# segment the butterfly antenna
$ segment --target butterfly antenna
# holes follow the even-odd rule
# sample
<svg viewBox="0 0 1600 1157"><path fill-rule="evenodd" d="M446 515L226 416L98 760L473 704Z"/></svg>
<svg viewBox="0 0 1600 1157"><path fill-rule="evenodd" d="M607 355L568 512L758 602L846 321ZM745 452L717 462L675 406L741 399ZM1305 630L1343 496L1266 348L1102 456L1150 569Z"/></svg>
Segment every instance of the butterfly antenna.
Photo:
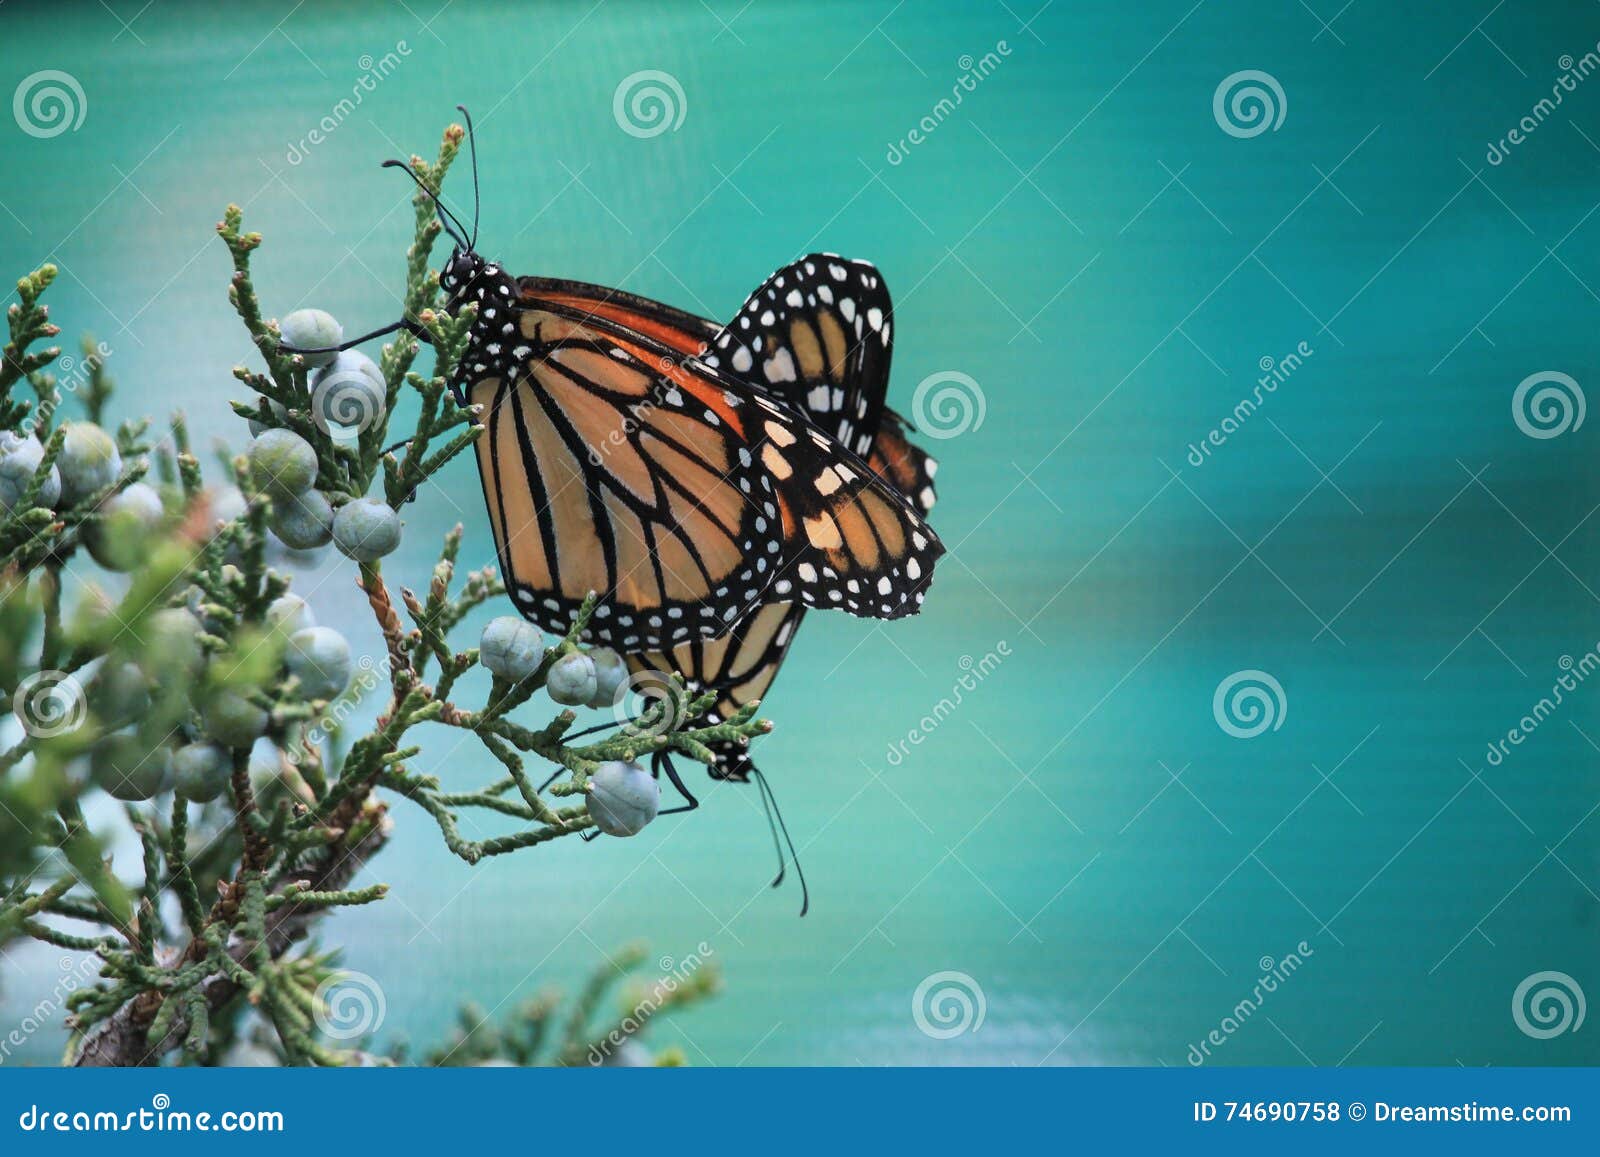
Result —
<svg viewBox="0 0 1600 1157"><path fill-rule="evenodd" d="M804 917L809 909L809 890L799 858L771 788L760 770L752 766L751 773L764 793L766 802L770 804L771 815L776 818L777 824L789 849L789 855L793 862L802 888L802 907L799 916Z"/></svg>
<svg viewBox="0 0 1600 1157"><path fill-rule="evenodd" d="M382 163L383 168L397 168L404 172L433 203L444 231L459 245L467 251L472 251L472 245L467 239L465 228L455 216L443 203L438 194L421 179L407 162L396 159L392 159Z"/></svg>
<svg viewBox="0 0 1600 1157"><path fill-rule="evenodd" d="M466 121L473 180L474 202L474 214L472 228L470 249L475 250L480 211L480 191L478 167L475 142L475 131L470 114L464 105L455 106Z"/></svg>
<svg viewBox="0 0 1600 1157"><path fill-rule="evenodd" d="M756 774L758 791L779 863L779 870L771 883L771 887L778 888L786 877L787 861L780 838L778 828L773 815L773 805L770 799L767 786L757 770L752 766L751 771Z"/></svg>

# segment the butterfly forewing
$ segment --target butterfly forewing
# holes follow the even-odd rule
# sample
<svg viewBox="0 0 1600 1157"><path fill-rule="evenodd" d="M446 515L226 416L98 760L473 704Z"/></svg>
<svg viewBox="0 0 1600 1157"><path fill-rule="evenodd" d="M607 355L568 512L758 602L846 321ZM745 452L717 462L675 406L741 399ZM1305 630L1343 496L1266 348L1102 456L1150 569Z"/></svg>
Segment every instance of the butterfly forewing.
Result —
<svg viewBox="0 0 1600 1157"><path fill-rule="evenodd" d="M751 402L675 362L665 346L585 322L554 306L521 309L517 325L531 352L515 380L484 379L471 388L488 430L478 443L486 495L507 585L522 613L548 630L566 630L588 590L603 596L587 636L623 649L660 646L726 633L740 614L759 602L784 550L772 480L751 452L746 432L753 415Z"/></svg>

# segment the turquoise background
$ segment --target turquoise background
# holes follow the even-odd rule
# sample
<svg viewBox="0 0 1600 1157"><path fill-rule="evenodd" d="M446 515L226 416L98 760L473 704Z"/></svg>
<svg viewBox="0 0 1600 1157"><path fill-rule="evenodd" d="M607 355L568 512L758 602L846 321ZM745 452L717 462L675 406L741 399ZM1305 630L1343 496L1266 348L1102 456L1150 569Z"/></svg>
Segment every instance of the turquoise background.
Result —
<svg viewBox="0 0 1600 1157"><path fill-rule="evenodd" d="M969 374L985 400L982 425L927 443L943 461L935 523L950 549L922 616L890 625L812 615L768 704L779 730L758 749L804 856L814 908L799 921L797 891L767 892L772 850L752 791L718 786L698 814L661 820L633 841L567 842L469 868L446 853L424 815L395 801L396 838L374 869L390 901L331 921L326 936L386 989L385 1039L432 1043L463 999L500 1009L546 982L575 985L604 951L638 937L675 962L706 941L728 981L721 998L654 1030L700 1064L1185 1064L1190 1051L1302 940L1304 965L1213 1053L1222 1064L1564 1064L1600 1061L1600 1025L1537 1040L1517 1029L1511 998L1524 977L1553 970L1600 996L1600 684L1582 687L1497 767L1485 755L1600 638L1595 418L1554 438L1527 437L1512 418L1512 393L1529 374L1560 370L1593 390L1600 270L1600 79L1585 80L1497 166L1485 155L1600 38L1600 8L1512 1L1493 10L1414 3L845 3L202 5L5 5L0 89L43 67L71 71L88 100L81 128L39 140L5 122L0 254L12 275L54 259L53 316L110 343L123 413L185 407L196 430L242 443L228 367L251 353L225 302L226 254L211 228L229 200L268 238L255 269L269 311L324 306L354 331L394 319L409 221L408 188L378 161L434 148L458 101L479 117L484 252L516 270L590 279L724 316L775 266L815 247L875 260L896 296L894 405L909 413L917 383L941 371ZM473 564L493 558L473 465L463 460L407 510L407 543L389 573L417 585L441 534L462 520ZM671 73L685 93L682 125L645 140L620 130L612 98L623 78L646 68ZM1286 97L1282 124L1248 139L1225 133L1212 113L1219 82L1247 68L1271 73ZM1284 689L1276 730L1235 739L1213 717L1213 693L1234 671L1268 671ZM925 977L963 972L984 995L984 1022L947 1040L919 1032L911 1002ZM380 646L345 567L327 566L296 582L370 654ZM902 762L888 756L975 660L1005 644L1011 654ZM0 1028L54 982L55 954L13 950L1 969ZM1200 466L1186 456L1300 342L1313 352ZM296 165L287 152L402 40L400 65ZM896 165L886 155L1000 41L1010 54ZM491 777L488 760L441 733L424 764L462 787ZM60 1036L42 1032L21 1056L49 1060Z"/></svg>

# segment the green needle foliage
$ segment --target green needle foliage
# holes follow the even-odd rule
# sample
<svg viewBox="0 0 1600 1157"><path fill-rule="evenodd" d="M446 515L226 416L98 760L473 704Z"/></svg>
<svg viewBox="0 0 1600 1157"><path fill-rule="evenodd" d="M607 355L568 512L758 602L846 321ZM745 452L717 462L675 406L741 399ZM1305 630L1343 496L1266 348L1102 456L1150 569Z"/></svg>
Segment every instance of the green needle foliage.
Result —
<svg viewBox="0 0 1600 1157"><path fill-rule="evenodd" d="M596 602L591 595L572 628L523 679L496 678L482 706L457 702L457 682L480 661L476 648L452 641L470 612L505 593L493 568L458 575L461 527L447 535L425 584L393 594L379 558L349 563L387 649L383 660L352 679L346 650L331 694L320 667L306 667L274 531L297 498L251 454L224 458L220 477L207 479L180 414L159 431L149 419L100 430L114 397L102 347L88 340L71 382L57 380L57 330L40 299L57 272L47 264L18 282L0 376L0 688L21 726L0 731L0 946L23 937L94 956L100 975L68 998L69 1064L217 1063L251 1039L285 1064L384 1063L328 1029L327 988L339 975L335 954L310 947L308 938L334 910L384 901L386 886L352 887L352 879L384 848L393 826L388 800L413 804L467 864L592 829L585 796L598 765L668 750L707 763L711 740L748 740L770 729L749 710L714 728L686 728L710 698L655 703L644 716L580 743L566 741L575 713L564 709L537 727L511 718L541 690L551 666L574 650ZM423 343L402 332L379 358L383 403L354 437L337 437L317 414L317 376L260 307L250 270L262 240L230 205L217 229L233 261L229 295L263 368L233 369L257 400L233 407L261 435L285 430L311 449L300 465L312 504L335 515L352 502L400 504L475 440L481 429L448 392L473 316L444 314L429 257L441 227L419 191L414 238L406 254L405 314L425 330L433 348L431 373L415 369ZM605 984L643 959L630 948L584 992L566 1029L546 1028L556 1004L542 997L499 1028L468 1012L456 1047L429 1054L431 1063L581 1063L618 1029L591 1030ZM430 769L423 736L429 727L465 733L486 751L493 774L473 790L446 791ZM437 191L464 135L452 125L434 162L411 159L418 178ZM715 987L713 968L658 998L650 1010L692 1002ZM111 826L86 821L84 801L105 790L124 802ZM466 815L491 817L507 834L469 840L462 831ZM417 419L397 434L390 420L407 392L418 395ZM108 851L117 841L140 848L136 870L115 870ZM377 708L369 730L348 734L363 696ZM64 383L86 420L58 422Z"/></svg>

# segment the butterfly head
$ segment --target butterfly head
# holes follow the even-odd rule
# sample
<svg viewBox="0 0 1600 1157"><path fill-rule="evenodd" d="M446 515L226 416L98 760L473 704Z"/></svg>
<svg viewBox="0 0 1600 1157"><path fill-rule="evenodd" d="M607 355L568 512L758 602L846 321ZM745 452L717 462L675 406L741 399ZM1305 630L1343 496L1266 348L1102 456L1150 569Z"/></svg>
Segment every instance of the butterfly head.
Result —
<svg viewBox="0 0 1600 1157"><path fill-rule="evenodd" d="M454 314L457 304L482 296L477 291L483 288L479 283L484 280L488 265L482 257L470 248L464 250L458 244L440 272L440 285L449 300L448 310Z"/></svg>

